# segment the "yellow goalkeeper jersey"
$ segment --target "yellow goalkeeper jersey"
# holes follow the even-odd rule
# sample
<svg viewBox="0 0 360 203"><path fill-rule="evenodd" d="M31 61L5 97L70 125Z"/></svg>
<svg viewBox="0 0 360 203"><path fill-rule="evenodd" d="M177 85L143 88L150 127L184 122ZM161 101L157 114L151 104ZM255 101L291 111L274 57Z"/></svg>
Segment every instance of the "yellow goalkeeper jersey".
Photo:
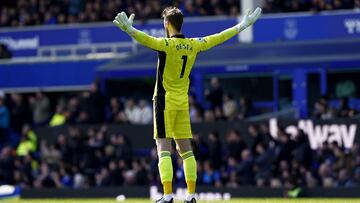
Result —
<svg viewBox="0 0 360 203"><path fill-rule="evenodd" d="M187 38L183 35L176 35L169 38L156 38L148 35L142 31L136 30L132 37L141 44L150 48L158 52L158 58L156 82L153 99L155 102L155 108L159 109L174 110L184 110L188 109L188 93L190 81L189 76L198 53L209 49L214 46L220 44L234 36L238 33L237 28L230 28L220 33L200 38Z"/></svg>

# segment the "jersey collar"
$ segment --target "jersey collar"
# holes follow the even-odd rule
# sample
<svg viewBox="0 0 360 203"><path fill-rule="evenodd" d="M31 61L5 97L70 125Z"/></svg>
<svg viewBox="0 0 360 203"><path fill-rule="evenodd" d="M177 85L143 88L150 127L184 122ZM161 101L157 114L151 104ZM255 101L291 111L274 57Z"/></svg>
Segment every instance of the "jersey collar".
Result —
<svg viewBox="0 0 360 203"><path fill-rule="evenodd" d="M170 37L171 38L184 38L186 37L182 34L177 34Z"/></svg>

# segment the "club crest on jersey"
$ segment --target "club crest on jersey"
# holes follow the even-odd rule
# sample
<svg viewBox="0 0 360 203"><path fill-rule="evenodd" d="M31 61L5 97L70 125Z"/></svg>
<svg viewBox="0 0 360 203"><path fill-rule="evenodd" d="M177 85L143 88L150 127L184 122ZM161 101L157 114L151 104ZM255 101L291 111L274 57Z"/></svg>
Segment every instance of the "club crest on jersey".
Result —
<svg viewBox="0 0 360 203"><path fill-rule="evenodd" d="M198 38L196 39L200 42L205 42L207 41L203 38Z"/></svg>
<svg viewBox="0 0 360 203"><path fill-rule="evenodd" d="M191 45L187 44L177 44L176 47L177 51L182 50L187 50L192 51L193 49Z"/></svg>

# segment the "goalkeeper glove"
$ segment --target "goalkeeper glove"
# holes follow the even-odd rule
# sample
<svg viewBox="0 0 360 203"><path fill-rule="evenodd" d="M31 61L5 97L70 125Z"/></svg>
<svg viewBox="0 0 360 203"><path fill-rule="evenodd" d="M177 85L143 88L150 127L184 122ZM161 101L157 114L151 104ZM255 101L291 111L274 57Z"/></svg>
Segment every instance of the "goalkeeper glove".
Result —
<svg viewBox="0 0 360 203"><path fill-rule="evenodd" d="M113 21L114 24L122 30L130 35L133 35L135 32L135 28L132 26L135 15L136 14L131 14L129 18L127 16L125 12L121 12L120 14L119 12Z"/></svg>
<svg viewBox="0 0 360 203"><path fill-rule="evenodd" d="M247 9L244 16L243 17L241 21L236 27L239 33L245 29L255 23L261 15L262 11L262 9L258 7L257 7L255 11L252 14L250 9Z"/></svg>

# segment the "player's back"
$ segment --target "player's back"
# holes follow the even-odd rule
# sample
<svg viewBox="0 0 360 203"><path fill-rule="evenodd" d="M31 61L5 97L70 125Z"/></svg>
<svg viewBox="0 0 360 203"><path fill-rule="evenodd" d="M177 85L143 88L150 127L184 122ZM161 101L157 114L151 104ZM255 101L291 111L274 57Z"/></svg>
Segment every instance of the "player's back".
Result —
<svg viewBox="0 0 360 203"><path fill-rule="evenodd" d="M190 81L189 76L196 58L198 51L196 44L196 40L189 38L185 38L184 35L176 35L172 37L165 39L166 47L165 51L159 51L158 72L157 83L156 88L160 88L160 90L163 85L164 91L166 109L175 109L173 110L188 109L188 93L189 85ZM155 95L160 92L155 90Z"/></svg>

